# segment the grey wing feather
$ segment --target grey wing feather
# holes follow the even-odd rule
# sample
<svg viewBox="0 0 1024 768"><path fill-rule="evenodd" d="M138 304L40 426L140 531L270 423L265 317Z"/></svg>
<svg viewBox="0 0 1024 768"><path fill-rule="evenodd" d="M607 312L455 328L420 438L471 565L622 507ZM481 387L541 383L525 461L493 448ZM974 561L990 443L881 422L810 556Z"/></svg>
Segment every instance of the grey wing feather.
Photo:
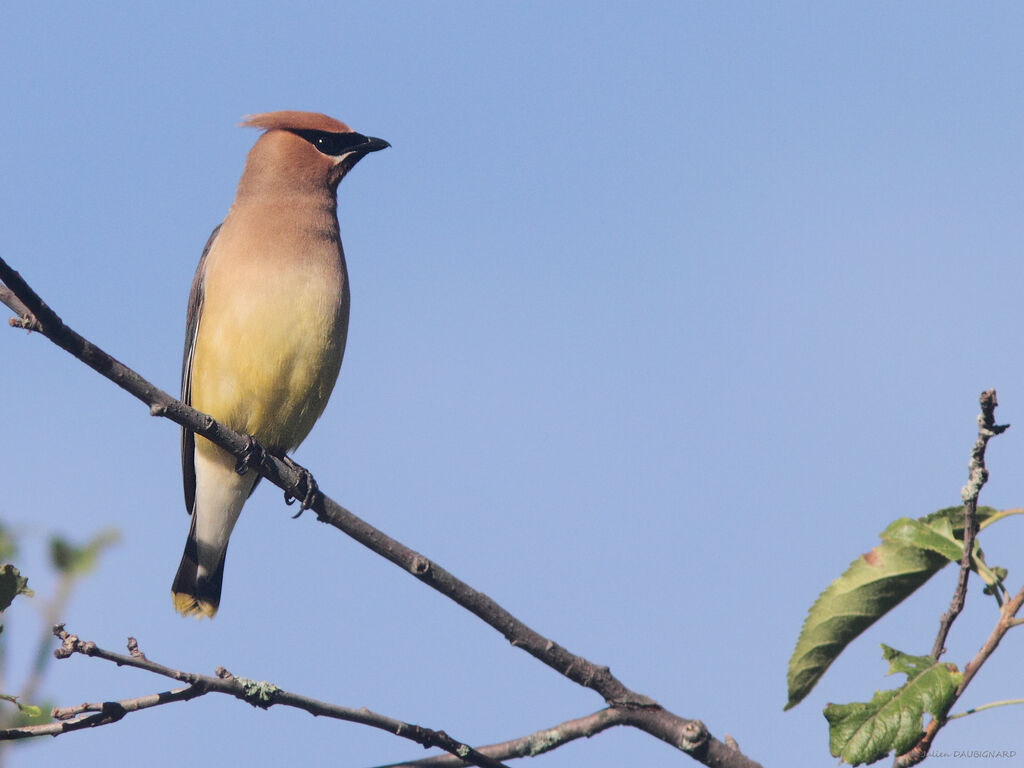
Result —
<svg viewBox="0 0 1024 768"><path fill-rule="evenodd" d="M181 401L191 406L191 372L198 327L202 308L206 259L221 227L220 223L212 232L203 250L192 284L188 302L186 322L186 332L183 357L181 387ZM189 514L193 512L196 488L196 479L194 458L195 444L194 432L182 427L181 446L182 467L185 505Z"/></svg>

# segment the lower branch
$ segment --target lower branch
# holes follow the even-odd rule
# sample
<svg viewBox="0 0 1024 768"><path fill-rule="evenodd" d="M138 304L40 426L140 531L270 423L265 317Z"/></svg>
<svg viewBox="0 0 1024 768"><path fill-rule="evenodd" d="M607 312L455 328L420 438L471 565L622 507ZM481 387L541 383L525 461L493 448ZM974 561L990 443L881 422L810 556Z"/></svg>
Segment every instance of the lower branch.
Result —
<svg viewBox="0 0 1024 768"><path fill-rule="evenodd" d="M119 721L128 713L172 702L189 700L210 692L201 685L191 685L187 687L115 702L84 703L75 707L55 708L50 713L56 722L28 726L0 729L0 741L20 739L45 735L54 736L79 730L105 725Z"/></svg>
<svg viewBox="0 0 1024 768"><path fill-rule="evenodd" d="M426 748L438 747L463 760L463 765L474 765L483 768L508 768L500 762L452 738L443 731L436 731L375 713L365 708L355 709L332 704L283 690L272 684L234 676L224 668L218 668L216 677L177 670L149 660L139 649L134 638L129 638L127 655L106 650L91 642L84 642L64 629L64 625L55 625L53 634L61 640L61 646L53 654L59 659L78 654L103 659L121 666L134 667L186 683L187 687L116 702L88 703L73 707L55 709L50 713L58 722L0 730L0 740L20 739L43 735L55 735L117 722L127 714L152 707L179 701L186 701L210 693L226 694L263 709L278 705L301 709L313 715L352 722L377 728L416 742Z"/></svg>
<svg viewBox="0 0 1024 768"><path fill-rule="evenodd" d="M626 711L614 708L606 708L587 716L567 721L553 727L537 731L515 739L478 748L479 752L495 759L504 760L525 757L534 757L581 738L588 738L614 726L627 724ZM381 766L375 768L462 768L470 763L449 754Z"/></svg>

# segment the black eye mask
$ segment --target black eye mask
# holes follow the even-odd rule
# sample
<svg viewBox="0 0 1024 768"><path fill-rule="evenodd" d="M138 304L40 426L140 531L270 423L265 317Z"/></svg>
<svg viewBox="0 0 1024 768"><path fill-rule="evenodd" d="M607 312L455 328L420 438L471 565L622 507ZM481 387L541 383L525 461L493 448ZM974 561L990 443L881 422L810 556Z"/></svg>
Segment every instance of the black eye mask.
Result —
<svg viewBox="0 0 1024 768"><path fill-rule="evenodd" d="M361 134L353 132L345 133L334 133L321 131L293 129L289 131L311 143L321 153L330 156L337 157L352 151L372 151L372 140Z"/></svg>

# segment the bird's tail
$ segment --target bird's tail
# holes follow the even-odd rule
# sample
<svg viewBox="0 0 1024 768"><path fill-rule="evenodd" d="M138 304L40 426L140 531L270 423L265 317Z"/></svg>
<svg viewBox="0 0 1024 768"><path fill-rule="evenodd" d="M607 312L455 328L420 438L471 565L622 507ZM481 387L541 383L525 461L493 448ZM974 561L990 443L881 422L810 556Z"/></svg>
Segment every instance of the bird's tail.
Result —
<svg viewBox="0 0 1024 768"><path fill-rule="evenodd" d="M226 540L217 560L215 567L209 570L199 568L199 550L196 527L197 514L193 514L190 529L181 561L172 585L172 596L175 610L184 616L208 617L212 618L216 613L220 602L227 545Z"/></svg>
<svg viewBox="0 0 1024 768"><path fill-rule="evenodd" d="M243 506L259 475L250 469L240 476L235 470L236 460L232 455L206 442L201 438L197 438L194 462L196 483L189 532L180 566L172 586L172 592L175 610L186 616L212 617L216 614L221 596L225 558L230 536Z"/></svg>

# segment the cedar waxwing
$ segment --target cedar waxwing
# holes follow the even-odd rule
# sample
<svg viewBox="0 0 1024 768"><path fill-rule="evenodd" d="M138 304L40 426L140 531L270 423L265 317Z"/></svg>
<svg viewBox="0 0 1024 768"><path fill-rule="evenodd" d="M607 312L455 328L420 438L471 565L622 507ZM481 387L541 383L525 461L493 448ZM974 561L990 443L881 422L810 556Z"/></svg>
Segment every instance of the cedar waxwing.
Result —
<svg viewBox="0 0 1024 768"><path fill-rule="evenodd" d="M385 141L356 133L342 122L318 113L280 111L248 116L241 125L265 129L249 153L232 206L206 244L193 281L188 304L182 378L182 400L233 430L250 435L272 454L282 456L299 446L323 411L338 376L346 341L349 310L349 288L337 217L337 187L342 178L365 154L389 147ZM228 540L243 505L260 476L204 438L182 430L182 458L185 504L192 518L184 553L172 586L174 608L183 615L214 616L219 606Z"/></svg>

